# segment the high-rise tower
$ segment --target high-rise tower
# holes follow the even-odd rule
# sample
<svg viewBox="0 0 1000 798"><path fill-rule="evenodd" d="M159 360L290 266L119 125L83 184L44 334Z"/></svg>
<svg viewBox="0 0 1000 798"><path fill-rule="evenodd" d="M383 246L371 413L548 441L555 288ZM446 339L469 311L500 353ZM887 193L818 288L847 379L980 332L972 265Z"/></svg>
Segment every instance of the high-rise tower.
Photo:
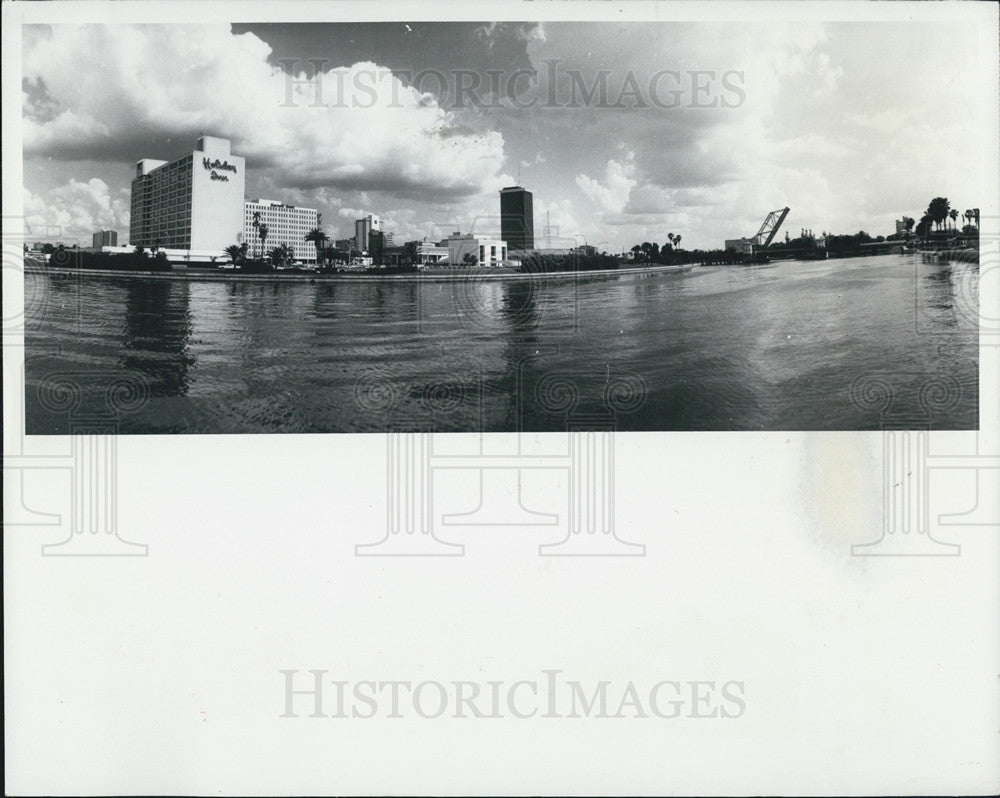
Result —
<svg viewBox="0 0 1000 798"><path fill-rule="evenodd" d="M509 250L534 249L533 202L533 197L531 192L519 186L503 188L500 192L501 226L501 238L506 241Z"/></svg>

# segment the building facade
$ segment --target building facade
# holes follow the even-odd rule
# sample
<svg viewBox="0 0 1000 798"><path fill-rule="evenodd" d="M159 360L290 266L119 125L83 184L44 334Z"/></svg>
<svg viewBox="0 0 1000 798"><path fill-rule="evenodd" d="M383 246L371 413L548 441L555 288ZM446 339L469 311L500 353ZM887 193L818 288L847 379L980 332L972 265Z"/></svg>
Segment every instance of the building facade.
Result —
<svg viewBox="0 0 1000 798"><path fill-rule="evenodd" d="M295 261L316 262L316 247L314 242L306 240L305 236L313 229L319 227L320 219L318 209L298 207L267 199L246 200L244 204L243 223L241 243L245 242L252 257L261 257L274 248L283 245L287 245L293 250ZM260 225L266 225L267 229L266 239L261 240Z"/></svg>
<svg viewBox="0 0 1000 798"><path fill-rule="evenodd" d="M724 248L728 251L733 251L742 254L752 254L757 243L755 238L739 238L735 239L725 240Z"/></svg>
<svg viewBox="0 0 1000 798"><path fill-rule="evenodd" d="M386 249L385 242L385 235L379 230L371 230L368 235L368 255L371 256L375 264L382 264L383 260L383 255Z"/></svg>
<svg viewBox="0 0 1000 798"><path fill-rule="evenodd" d="M92 247L97 248L107 246L118 246L118 239L117 232L112 230L103 230L94 233L92 237Z"/></svg>
<svg viewBox="0 0 1000 798"><path fill-rule="evenodd" d="M449 249L447 240L439 243L422 242L419 246L418 253L418 262L422 265L431 265L447 263L449 256Z"/></svg>
<svg viewBox="0 0 1000 798"><path fill-rule="evenodd" d="M381 218L372 214L355 221L355 243L356 249L360 252L366 252L369 248L369 235L372 230L381 230Z"/></svg>
<svg viewBox="0 0 1000 798"><path fill-rule="evenodd" d="M228 246L239 242L243 234L245 175L243 157L231 155L229 139L201 136L194 151L170 162L147 158L136 162L136 175L132 182L130 240L132 246L153 247L221 253Z"/></svg>
<svg viewBox="0 0 1000 798"><path fill-rule="evenodd" d="M503 188L500 192L501 238L514 250L534 249L533 197L532 193L519 186Z"/></svg>
<svg viewBox="0 0 1000 798"><path fill-rule="evenodd" d="M447 239L449 264L454 266L469 265L475 265L481 267L498 267L508 258L508 247L506 241L489 237L455 233ZM474 263L468 263L469 257L475 258Z"/></svg>

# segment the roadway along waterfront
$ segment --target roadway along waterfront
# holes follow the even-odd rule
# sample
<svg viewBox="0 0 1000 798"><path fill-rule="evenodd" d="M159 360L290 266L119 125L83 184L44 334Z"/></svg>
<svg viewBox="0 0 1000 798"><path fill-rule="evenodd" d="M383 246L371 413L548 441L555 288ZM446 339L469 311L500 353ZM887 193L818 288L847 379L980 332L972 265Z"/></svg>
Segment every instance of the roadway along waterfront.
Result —
<svg viewBox="0 0 1000 798"><path fill-rule="evenodd" d="M51 379L66 376L79 390L78 414L99 412L112 382L122 378L144 386L149 400L134 403L119 418L123 433L363 432L430 420L435 429L453 431L565 430L568 421L614 412L618 430L879 430L878 390L851 398L856 379L892 386L891 415L925 418L933 428L972 429L978 427L978 266L965 263L927 264L918 256L885 256L812 262L784 261L749 267L695 267L681 271L584 274L576 278L477 280L206 281L76 273L25 275L26 423L28 434L62 433L68 430L69 412L46 392Z"/></svg>

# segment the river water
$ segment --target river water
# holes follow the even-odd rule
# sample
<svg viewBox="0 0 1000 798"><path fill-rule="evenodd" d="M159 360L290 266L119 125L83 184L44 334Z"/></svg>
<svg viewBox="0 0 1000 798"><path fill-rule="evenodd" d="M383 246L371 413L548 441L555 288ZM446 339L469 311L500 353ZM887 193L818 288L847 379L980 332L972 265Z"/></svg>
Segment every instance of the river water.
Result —
<svg viewBox="0 0 1000 798"><path fill-rule="evenodd" d="M557 431L580 425L613 423L618 430L864 430L890 426L972 429L978 427L978 266L924 264L915 256L890 255L819 262L788 261L749 267L695 267L683 272L483 281L221 282L85 275L25 275L26 427L28 434L64 433L108 417L121 433L275 433L383 431L388 428L454 431Z"/></svg>

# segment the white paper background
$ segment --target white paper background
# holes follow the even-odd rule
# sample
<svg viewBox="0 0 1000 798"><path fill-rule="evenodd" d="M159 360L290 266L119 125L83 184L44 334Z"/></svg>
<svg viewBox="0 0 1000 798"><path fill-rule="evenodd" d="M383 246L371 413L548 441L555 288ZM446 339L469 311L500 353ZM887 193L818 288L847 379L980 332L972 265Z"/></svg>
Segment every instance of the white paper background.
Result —
<svg viewBox="0 0 1000 798"><path fill-rule="evenodd" d="M882 525L881 433L664 433L617 435L616 520L619 536L646 545L645 558L540 558L536 548L563 535L543 528L448 529L441 536L466 545L464 558L357 558L353 547L385 535L385 438L377 435L121 437L118 441L118 519L122 537L150 545L146 558L57 558L40 556L40 546L66 537L60 528L8 527L5 537L5 668L7 793L287 794L292 793L993 793L1000 787L1000 552L996 527L939 527L937 515L973 507L977 480L969 470L933 473L929 499L933 533L962 546L959 557L852 558L851 545L876 540ZM566 679L617 684L697 680L744 682L746 711L740 719L285 719L282 669L314 669L340 680L543 680L542 669L561 669ZM553 4L227 4L197 5L197 19L652 18L724 17L939 18L961 12L982 16L984 38L996 46L996 9L892 4L671 5ZM192 19L188 3L4 4L4 217L20 216L19 21ZM981 433L934 433L931 448L939 454L996 454L997 342L994 333L981 354ZM20 439L22 351L4 326L5 451L59 451L66 439ZM23 481L5 473L5 507L25 505L68 515L68 475L38 471ZM20 276L4 262L4 318L15 317L21 299ZM979 474L983 516L997 521L995 471ZM997 280L983 259L982 308L998 308ZM984 239L997 240L997 209L996 197L983 197ZM998 102L995 70L979 75L985 102ZM997 151L975 154L997 177Z"/></svg>

